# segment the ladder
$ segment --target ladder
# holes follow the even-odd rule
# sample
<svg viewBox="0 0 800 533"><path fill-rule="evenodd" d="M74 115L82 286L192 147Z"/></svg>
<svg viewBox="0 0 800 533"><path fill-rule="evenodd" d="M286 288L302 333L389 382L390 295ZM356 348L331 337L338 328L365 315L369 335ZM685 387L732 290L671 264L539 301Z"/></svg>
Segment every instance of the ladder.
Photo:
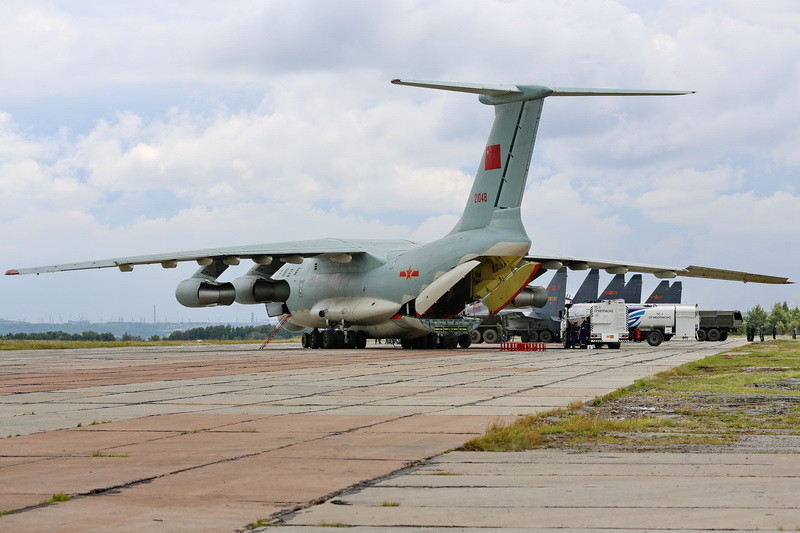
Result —
<svg viewBox="0 0 800 533"><path fill-rule="evenodd" d="M288 319L292 316L289 314L285 314L281 316L278 324L263 343L259 349L263 350L267 345L279 332Z"/></svg>

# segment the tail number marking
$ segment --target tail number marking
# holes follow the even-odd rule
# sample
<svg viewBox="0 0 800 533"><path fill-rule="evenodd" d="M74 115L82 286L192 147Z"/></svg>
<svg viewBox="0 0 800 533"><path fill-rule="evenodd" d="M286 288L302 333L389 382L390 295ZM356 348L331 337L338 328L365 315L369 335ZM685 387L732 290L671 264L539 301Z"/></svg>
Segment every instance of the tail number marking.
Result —
<svg viewBox="0 0 800 533"><path fill-rule="evenodd" d="M481 203L488 202L488 194L485 192L481 193L475 193L474 196L474 203Z"/></svg>

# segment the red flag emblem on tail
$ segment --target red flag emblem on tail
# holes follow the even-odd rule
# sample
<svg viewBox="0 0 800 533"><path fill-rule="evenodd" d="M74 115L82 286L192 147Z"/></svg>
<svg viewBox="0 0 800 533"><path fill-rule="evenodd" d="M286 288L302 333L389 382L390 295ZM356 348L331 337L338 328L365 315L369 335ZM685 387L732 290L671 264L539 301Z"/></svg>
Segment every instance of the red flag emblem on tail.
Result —
<svg viewBox="0 0 800 533"><path fill-rule="evenodd" d="M485 170L492 170L501 168L501 148L499 144L486 147L485 158Z"/></svg>
<svg viewBox="0 0 800 533"><path fill-rule="evenodd" d="M419 270L414 270L410 267L407 269L399 272L399 277L409 279L409 280L413 277L419 277Z"/></svg>

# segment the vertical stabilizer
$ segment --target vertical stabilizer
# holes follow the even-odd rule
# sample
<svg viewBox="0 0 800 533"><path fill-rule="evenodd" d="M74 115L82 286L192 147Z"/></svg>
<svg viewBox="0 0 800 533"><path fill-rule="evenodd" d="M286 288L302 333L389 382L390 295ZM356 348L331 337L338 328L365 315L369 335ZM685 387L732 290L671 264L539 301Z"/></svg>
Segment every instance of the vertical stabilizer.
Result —
<svg viewBox="0 0 800 533"><path fill-rule="evenodd" d="M672 284L669 290L668 297L670 304L680 304L682 300L682 281L677 281Z"/></svg>
<svg viewBox="0 0 800 533"><path fill-rule="evenodd" d="M663 279L657 286L648 298L644 303L651 304L668 303L669 287L669 281Z"/></svg>
<svg viewBox="0 0 800 533"><path fill-rule="evenodd" d="M633 274L625 287L622 294L623 299L627 303L640 303L642 294L642 274Z"/></svg>
<svg viewBox="0 0 800 533"><path fill-rule="evenodd" d="M599 300L612 299L617 299L622 298L622 294L624 291L625 283L624 274L616 274L612 279L604 290L599 296Z"/></svg>
<svg viewBox="0 0 800 533"><path fill-rule="evenodd" d="M586 278L578 290L573 298L573 303L584 303L597 301L597 297L599 284L599 269L591 269Z"/></svg>
<svg viewBox="0 0 800 533"><path fill-rule="evenodd" d="M543 100L535 100L510 103L495 106L495 120L480 162L476 176L461 217L451 233L487 227L492 220L494 211L520 207L529 169L536 134L541 114Z"/></svg>
<svg viewBox="0 0 800 533"><path fill-rule="evenodd" d="M544 318L557 317L560 310L564 308L566 296L567 268L562 266L554 275L552 279L546 288L548 300L544 307L533 309L527 315L534 318Z"/></svg>

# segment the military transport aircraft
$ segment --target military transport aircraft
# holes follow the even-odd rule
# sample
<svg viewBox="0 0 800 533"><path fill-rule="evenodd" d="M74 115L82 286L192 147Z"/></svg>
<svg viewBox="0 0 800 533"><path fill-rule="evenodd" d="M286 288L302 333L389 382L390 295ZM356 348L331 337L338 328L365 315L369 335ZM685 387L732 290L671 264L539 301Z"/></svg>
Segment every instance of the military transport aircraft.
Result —
<svg viewBox="0 0 800 533"><path fill-rule="evenodd" d="M334 238L176 252L8 270L9 275L114 267L127 273L140 264L157 264L172 269L181 261L196 261L200 269L176 287L176 299L187 308L233 304L266 304L268 315L281 317L289 331L313 330L303 335L303 344L312 347L364 347L368 338L399 338L404 347L434 347L440 338L466 346L478 320L460 315L468 303L482 299L493 315L511 302L518 307L542 307L548 301L544 287L527 287L528 283L548 270L602 268L612 274L633 272L651 273L661 278L680 276L713 278L766 283L788 283L786 278L691 266L684 268L604 261L568 256L528 254L531 244L519 212L544 99L554 96L684 95L693 91L627 90L562 88L533 85L502 85L405 80L395 79L394 84L477 94L481 103L495 107L495 120L463 212L455 227L441 239L426 244L403 240L347 240ZM218 280L225 270L246 258L255 264L245 275L228 282Z"/></svg>

